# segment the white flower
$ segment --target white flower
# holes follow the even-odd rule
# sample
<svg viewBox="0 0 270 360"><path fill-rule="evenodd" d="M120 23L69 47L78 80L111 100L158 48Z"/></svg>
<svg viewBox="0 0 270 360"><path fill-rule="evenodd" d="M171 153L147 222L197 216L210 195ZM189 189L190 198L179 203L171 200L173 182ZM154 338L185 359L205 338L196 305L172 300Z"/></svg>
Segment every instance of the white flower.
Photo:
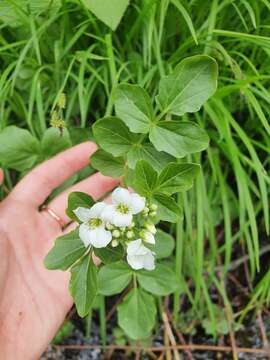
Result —
<svg viewBox="0 0 270 360"><path fill-rule="evenodd" d="M155 260L154 255L156 254L149 249L144 246L141 239L137 239L137 240L132 241L128 244L127 249L127 261L132 268L136 270L140 269L153 270L155 267Z"/></svg>
<svg viewBox="0 0 270 360"><path fill-rule="evenodd" d="M98 202L89 209L88 208L80 207L74 210L75 215L77 216L82 223L79 228L79 234L80 238L86 247L90 245L95 246L93 247L99 248L106 247L110 242L112 238L111 232L105 229L105 223L102 216L102 213L106 205L104 202Z"/></svg>
<svg viewBox="0 0 270 360"><path fill-rule="evenodd" d="M118 227L124 227L132 225L132 215L137 214L143 210L145 206L145 200L146 199L135 193L131 193L126 189L119 187L113 191L112 196L112 205L108 205L104 210L102 214L104 220Z"/></svg>
<svg viewBox="0 0 270 360"><path fill-rule="evenodd" d="M152 232L146 230L142 230L144 231L141 231L140 235L142 238L142 240L150 244L155 244L155 238Z"/></svg>
<svg viewBox="0 0 270 360"><path fill-rule="evenodd" d="M150 223L149 223L145 225L145 227L148 231L154 235L154 233L155 235L157 231L155 225Z"/></svg>

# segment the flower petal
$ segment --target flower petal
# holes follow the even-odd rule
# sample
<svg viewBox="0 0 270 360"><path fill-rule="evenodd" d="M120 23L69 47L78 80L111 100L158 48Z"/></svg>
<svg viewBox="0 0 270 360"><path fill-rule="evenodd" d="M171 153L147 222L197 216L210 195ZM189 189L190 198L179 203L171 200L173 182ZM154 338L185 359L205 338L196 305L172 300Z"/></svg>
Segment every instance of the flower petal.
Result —
<svg viewBox="0 0 270 360"><path fill-rule="evenodd" d="M146 255L144 255L143 260L143 265L144 269L149 270L149 271L154 270L155 266L155 259L153 254L151 253L153 252L150 252Z"/></svg>
<svg viewBox="0 0 270 360"><path fill-rule="evenodd" d="M89 221L91 217L91 210L89 208L79 207L77 209L73 210L74 214L77 216L80 221L85 222Z"/></svg>
<svg viewBox="0 0 270 360"><path fill-rule="evenodd" d="M131 200L130 194L128 190L120 187L117 187L112 193L112 200L113 204L117 204L121 203L122 204L129 205Z"/></svg>
<svg viewBox="0 0 270 360"><path fill-rule="evenodd" d="M144 231L143 236L143 240L148 243L151 244L155 244L155 238L153 234L149 231Z"/></svg>
<svg viewBox="0 0 270 360"><path fill-rule="evenodd" d="M106 205L101 213L101 219L106 222L112 223L112 220L115 214L115 210L113 205Z"/></svg>
<svg viewBox="0 0 270 360"><path fill-rule="evenodd" d="M129 206L132 213L132 214L136 214L140 212L144 209L145 205L145 198L135 193L130 195L131 200Z"/></svg>
<svg viewBox="0 0 270 360"><path fill-rule="evenodd" d="M127 255L127 261L130 266L134 269L137 270L142 269L144 265L144 261L142 260L144 260L142 256Z"/></svg>
<svg viewBox="0 0 270 360"><path fill-rule="evenodd" d="M111 221L111 223L118 227L125 227L131 225L132 221L132 214L128 213L129 214L122 214L117 211L114 211Z"/></svg>
<svg viewBox="0 0 270 360"><path fill-rule="evenodd" d="M81 224L79 228L79 236L83 243L84 243L85 247L88 247L90 245L93 238L94 236L95 238L95 230L91 230L86 224Z"/></svg>
<svg viewBox="0 0 270 360"><path fill-rule="evenodd" d="M127 254L131 255L135 255L137 252L142 243L142 240L140 239L136 239L138 240L134 240L128 243L127 248Z"/></svg>
<svg viewBox="0 0 270 360"><path fill-rule="evenodd" d="M102 211L103 211L106 206L107 205L103 202L98 202L92 206L90 210L90 214L91 218L100 218L101 216Z"/></svg>
<svg viewBox="0 0 270 360"><path fill-rule="evenodd" d="M94 246L92 247L101 248L106 247L110 242L112 238L112 236L111 232L101 228L98 228L92 231L95 232L95 237L94 235L91 239L91 244Z"/></svg>

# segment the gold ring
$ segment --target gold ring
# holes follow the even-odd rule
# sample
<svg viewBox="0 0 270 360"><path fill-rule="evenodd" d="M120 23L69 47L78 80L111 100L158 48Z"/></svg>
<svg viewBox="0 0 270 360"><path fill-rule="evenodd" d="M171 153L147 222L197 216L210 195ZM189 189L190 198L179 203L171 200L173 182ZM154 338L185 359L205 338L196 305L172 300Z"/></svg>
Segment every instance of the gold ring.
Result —
<svg viewBox="0 0 270 360"><path fill-rule="evenodd" d="M52 209L46 206L44 206L40 209L43 211L46 211L50 216L56 220L61 227L62 229L65 225L65 223L61 218L61 217L56 214Z"/></svg>

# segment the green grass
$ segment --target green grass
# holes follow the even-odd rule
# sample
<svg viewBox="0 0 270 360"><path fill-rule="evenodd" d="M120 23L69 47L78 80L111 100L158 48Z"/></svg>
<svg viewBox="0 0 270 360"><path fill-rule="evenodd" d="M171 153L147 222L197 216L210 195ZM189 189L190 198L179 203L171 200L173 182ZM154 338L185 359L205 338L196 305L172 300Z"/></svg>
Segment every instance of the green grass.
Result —
<svg viewBox="0 0 270 360"><path fill-rule="evenodd" d="M0 48L0 129L13 124L27 129L39 139L49 125L50 111L55 105L60 93L65 92L67 96L67 108L64 116L68 127L88 128L96 119L113 113L114 90L117 83L124 81L143 85L155 96L160 76L169 72L182 58L195 54L206 53L216 58L220 68L219 85L217 93L196 116L186 116L206 128L211 140L209 149L201 156L194 156L190 160L201 161L202 171L193 189L178 200L183 206L184 219L176 225L176 255L174 259L176 272L182 275L190 305L199 314L207 314L215 326L212 292L219 293L225 304L230 300L222 287L222 280L226 279L232 261L247 253L249 257L248 264L254 290L249 295L250 299L247 310L243 304L243 313L270 300L269 271L256 287L255 276L261 269L260 251L269 233L269 208L270 96L268 91L270 76L270 0L234 1L228 0L196 1L164 0L132 1L117 31L113 33L78 2L65 0L59 10L40 14L21 14L22 27L11 27L6 23L1 23ZM179 297L185 295L177 292L174 297L174 317L178 321L180 304ZM106 340L104 306L100 309L102 340ZM14 180L14 174L10 177L10 169L5 169L5 186L10 189ZM218 268L222 269L220 276L216 273ZM244 254L238 251L242 246Z"/></svg>

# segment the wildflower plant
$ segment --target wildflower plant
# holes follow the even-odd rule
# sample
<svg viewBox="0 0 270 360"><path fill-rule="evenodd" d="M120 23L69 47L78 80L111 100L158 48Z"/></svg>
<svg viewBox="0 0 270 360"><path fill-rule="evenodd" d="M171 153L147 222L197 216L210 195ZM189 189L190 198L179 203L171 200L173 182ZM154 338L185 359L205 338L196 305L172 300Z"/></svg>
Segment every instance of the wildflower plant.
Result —
<svg viewBox="0 0 270 360"><path fill-rule="evenodd" d="M128 291L118 309L118 324L130 338L137 340L149 336L155 324L156 312L155 296L169 295L179 289L181 274L176 274L173 268L163 263L164 258L171 255L173 250L173 241L170 235L161 230L158 224L162 222L176 223L182 218L181 205L177 199L177 193L189 190L200 170L199 164L185 161L186 157L191 158L191 154L200 152L208 147L208 135L197 123L187 121L187 114L199 111L201 107L216 90L217 82L217 64L210 56L198 55L182 60L170 74L161 79L158 93L155 97L155 108L150 97L140 85L120 84L115 90L115 116L104 117L95 122L92 128L94 136L99 148L91 158L91 165L105 175L121 179L121 184L112 193L110 202L101 201L96 203L89 195L78 192L71 193L68 200L67 213L71 220L78 222L78 228L66 235L59 237L45 259L45 264L48 269L71 270L70 289L80 316L86 316L89 312L97 293L108 296L120 293L128 287ZM99 268L93 261L93 254L103 262ZM185 114L185 120L180 119Z"/></svg>

